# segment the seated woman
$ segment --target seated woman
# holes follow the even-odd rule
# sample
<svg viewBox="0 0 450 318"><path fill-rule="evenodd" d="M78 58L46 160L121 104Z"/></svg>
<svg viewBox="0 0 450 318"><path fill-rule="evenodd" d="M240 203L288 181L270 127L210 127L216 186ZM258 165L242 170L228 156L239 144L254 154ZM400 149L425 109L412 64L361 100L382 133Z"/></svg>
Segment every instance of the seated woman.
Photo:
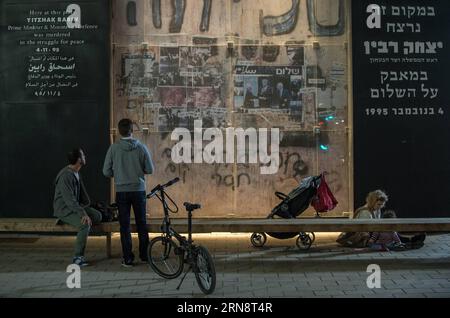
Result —
<svg viewBox="0 0 450 318"><path fill-rule="evenodd" d="M369 193L366 198L366 205L363 206L357 209L354 214L354 218L363 219L381 219L381 210L385 205L388 200L388 196L384 192L380 190L376 190Z"/></svg>
<svg viewBox="0 0 450 318"><path fill-rule="evenodd" d="M385 205L388 200L388 196L382 190L376 190L369 193L366 198L366 204L356 210L354 214L354 218L361 219L377 219L381 218L381 210ZM342 245L348 247L366 247L368 242L370 238L370 233L366 232L350 232L348 233L343 233L338 237L337 242Z"/></svg>
<svg viewBox="0 0 450 318"><path fill-rule="evenodd" d="M368 242L368 247L374 250L381 251L400 250L404 250L406 246L402 243L399 236L397 232L373 232L370 234L370 238ZM387 210L382 214L382 218L396 218L395 212L391 210Z"/></svg>

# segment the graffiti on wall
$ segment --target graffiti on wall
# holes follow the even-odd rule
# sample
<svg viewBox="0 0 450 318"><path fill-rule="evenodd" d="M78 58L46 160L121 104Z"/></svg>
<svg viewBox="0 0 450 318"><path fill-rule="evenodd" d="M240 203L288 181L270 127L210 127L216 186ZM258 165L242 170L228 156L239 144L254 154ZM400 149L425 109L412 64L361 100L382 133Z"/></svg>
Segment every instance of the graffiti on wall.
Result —
<svg viewBox="0 0 450 318"><path fill-rule="evenodd" d="M293 32L298 23L298 18L300 10L300 0L291 0L291 8L286 12L277 16L268 15L263 17L260 22L260 28L263 34L267 36L277 36ZM345 15L344 0L339 0L338 9L338 20L336 24L332 25L322 25L316 15L317 10L315 0L307 0L307 14L310 31L317 36L338 36L343 34L345 30ZM186 8L187 0L171 0L171 18L169 28L169 33L178 33L182 30ZM201 10L201 20L199 26L199 32L205 32L209 31L211 11L212 9L212 0L203 0L203 6ZM162 25L162 19L161 0L152 0L152 20L153 26L157 29L161 29ZM136 1L128 1L126 9L127 20L128 26L137 26L136 16L137 12ZM232 2L238 4L240 0Z"/></svg>

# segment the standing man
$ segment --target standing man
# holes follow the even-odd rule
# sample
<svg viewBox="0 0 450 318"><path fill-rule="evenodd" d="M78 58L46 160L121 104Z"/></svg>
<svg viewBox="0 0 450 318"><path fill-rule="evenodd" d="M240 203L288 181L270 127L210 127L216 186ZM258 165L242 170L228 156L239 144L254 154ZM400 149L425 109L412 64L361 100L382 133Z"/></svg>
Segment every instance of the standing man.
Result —
<svg viewBox="0 0 450 318"><path fill-rule="evenodd" d="M146 194L145 175L153 173L154 169L151 157L147 147L132 137L133 127L133 122L129 119L123 119L118 122L118 127L121 138L119 141L111 145L106 155L103 170L103 174L108 177L113 177L116 191L116 202L118 206L120 227L121 241L123 256L122 266L127 267L133 266L134 259L134 255L132 251L132 240L130 226L130 211L132 206L134 211L139 240L139 256L142 261L147 261L147 247L149 242L148 231L146 225Z"/></svg>
<svg viewBox="0 0 450 318"><path fill-rule="evenodd" d="M68 153L68 159L69 165L62 169L58 174L55 180L55 193L53 205L54 209L54 214L58 219L57 223L62 222L73 226L77 228L78 232L75 245L75 249L73 263L83 267L89 265L84 258L85 249L89 232L92 224L96 224L101 222L102 216L100 212L94 209L89 207L90 201L81 177L79 173L80 169L86 164L85 154L79 147Z"/></svg>

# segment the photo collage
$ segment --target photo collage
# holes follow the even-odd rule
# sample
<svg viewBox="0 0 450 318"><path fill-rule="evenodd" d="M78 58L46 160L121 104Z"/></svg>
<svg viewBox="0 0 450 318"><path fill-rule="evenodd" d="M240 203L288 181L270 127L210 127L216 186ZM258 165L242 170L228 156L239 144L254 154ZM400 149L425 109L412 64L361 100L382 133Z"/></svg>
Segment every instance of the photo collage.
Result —
<svg viewBox="0 0 450 318"><path fill-rule="evenodd" d="M218 50L214 46L165 46L148 48L144 54L122 54L122 89L128 98L128 109L135 109L140 103L140 99L144 99L144 104L157 108L158 112L157 126L159 131L164 132L170 131L177 127L192 128L194 119L202 119L205 127L221 127L225 125L226 111L221 90L224 86L222 67L217 61ZM144 111L148 114L148 107Z"/></svg>

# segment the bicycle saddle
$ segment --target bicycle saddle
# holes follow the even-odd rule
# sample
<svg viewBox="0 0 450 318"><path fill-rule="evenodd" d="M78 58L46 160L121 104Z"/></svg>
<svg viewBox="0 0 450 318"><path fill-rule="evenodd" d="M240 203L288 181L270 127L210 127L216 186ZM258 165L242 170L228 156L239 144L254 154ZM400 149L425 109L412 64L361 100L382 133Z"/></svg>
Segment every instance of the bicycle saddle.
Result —
<svg viewBox="0 0 450 318"><path fill-rule="evenodd" d="M200 204L195 204L187 202L184 202L184 207L185 205L186 210L191 211L198 209L202 208Z"/></svg>

